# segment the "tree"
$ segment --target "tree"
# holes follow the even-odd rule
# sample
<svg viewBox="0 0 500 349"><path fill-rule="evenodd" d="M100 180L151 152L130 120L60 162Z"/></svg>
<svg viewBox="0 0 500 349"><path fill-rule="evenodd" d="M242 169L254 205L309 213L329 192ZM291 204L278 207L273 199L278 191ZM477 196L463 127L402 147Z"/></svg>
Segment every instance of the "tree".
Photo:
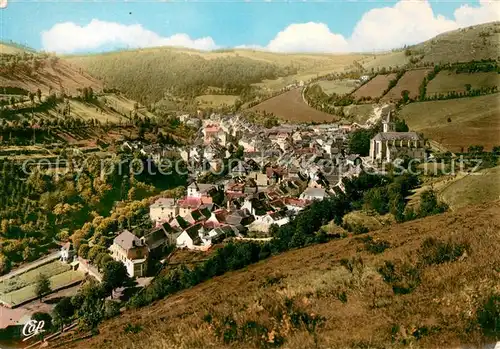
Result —
<svg viewBox="0 0 500 349"><path fill-rule="evenodd" d="M99 332L97 327L104 317L104 299L105 295L102 290L100 286L94 283L89 283L83 287L80 298L81 304L78 310L77 314L82 325L86 328L92 331L93 334L97 334Z"/></svg>
<svg viewBox="0 0 500 349"><path fill-rule="evenodd" d="M404 103L407 103L409 100L409 92L408 90L405 90L401 91L401 96Z"/></svg>
<svg viewBox="0 0 500 349"><path fill-rule="evenodd" d="M7 257L3 254L0 254L0 275L6 274L10 269L10 262Z"/></svg>
<svg viewBox="0 0 500 349"><path fill-rule="evenodd" d="M73 305L70 297L63 297L56 305L53 310L53 314L54 322L61 328L61 332L64 328L64 325L70 322L75 312L75 306Z"/></svg>
<svg viewBox="0 0 500 349"><path fill-rule="evenodd" d="M44 296L52 291L49 278L44 274L39 274L37 278L35 288L35 292L41 303L43 296Z"/></svg>
<svg viewBox="0 0 500 349"><path fill-rule="evenodd" d="M370 130L360 129L351 133L349 140L349 149L350 153L360 154L362 156L366 156L369 154L370 146L370 141L374 133Z"/></svg>
<svg viewBox="0 0 500 349"><path fill-rule="evenodd" d="M38 88L36 92L37 97L40 103L41 103L41 90Z"/></svg>
<svg viewBox="0 0 500 349"><path fill-rule="evenodd" d="M471 86L472 88L471 84L465 84L465 88L467 92L470 92L471 90Z"/></svg>
<svg viewBox="0 0 500 349"><path fill-rule="evenodd" d="M122 262L116 261L110 261L103 266L103 275L102 279L103 287L106 291L112 293L114 289L118 288L122 286L127 282L128 278L128 274L125 266Z"/></svg>
<svg viewBox="0 0 500 349"><path fill-rule="evenodd" d="M79 256L85 259L88 257L88 253L90 248L88 244L81 244L78 250L78 256Z"/></svg>
<svg viewBox="0 0 500 349"><path fill-rule="evenodd" d="M36 312L31 315L31 319L36 321L38 322L43 321L44 323L43 331L48 331L51 329L52 325L52 317L50 314L43 312Z"/></svg>

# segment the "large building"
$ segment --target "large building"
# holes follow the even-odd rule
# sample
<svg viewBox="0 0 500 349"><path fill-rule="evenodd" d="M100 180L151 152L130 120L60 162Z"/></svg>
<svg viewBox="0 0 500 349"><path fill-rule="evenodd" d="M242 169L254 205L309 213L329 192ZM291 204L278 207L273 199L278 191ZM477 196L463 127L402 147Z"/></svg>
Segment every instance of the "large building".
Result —
<svg viewBox="0 0 500 349"><path fill-rule="evenodd" d="M370 146L370 159L374 162L392 162L396 159L405 156L412 158L423 158L425 155L425 143L423 138L415 132L395 132L395 125L391 120L391 111L388 111L387 116L383 121L383 132L379 133L371 139Z"/></svg>
<svg viewBox="0 0 500 349"><path fill-rule="evenodd" d="M148 248L144 242L128 230L125 230L114 238L113 244L109 249L114 260L122 262L125 266L130 277L142 277L146 275L147 258L149 253Z"/></svg>

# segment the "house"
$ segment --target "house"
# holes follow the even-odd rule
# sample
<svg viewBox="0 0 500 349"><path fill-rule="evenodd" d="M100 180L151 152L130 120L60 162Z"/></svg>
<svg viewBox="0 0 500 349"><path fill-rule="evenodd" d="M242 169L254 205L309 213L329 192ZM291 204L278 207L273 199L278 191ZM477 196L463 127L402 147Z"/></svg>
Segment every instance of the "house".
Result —
<svg viewBox="0 0 500 349"><path fill-rule="evenodd" d="M370 151L369 155L372 162L392 162L396 159L404 156L421 159L425 157L425 150L424 139L415 132L395 132L395 126L391 119L391 112L390 109L383 123L383 132L379 133L371 139L370 146Z"/></svg>
<svg viewBox="0 0 500 349"><path fill-rule="evenodd" d="M198 224L194 224L187 228L177 237L176 242L177 247L181 248L196 249L201 249L199 248L205 245L205 244L201 237L205 236L205 231L201 223L196 223Z"/></svg>
<svg viewBox="0 0 500 349"><path fill-rule="evenodd" d="M175 240L177 231L173 228L166 222L152 229L148 232L141 238L142 242L147 246L149 251L153 252L157 250L161 250L163 247L173 243Z"/></svg>
<svg viewBox="0 0 500 349"><path fill-rule="evenodd" d="M179 214L179 207L174 199L170 198L158 198L150 207L150 219L154 222L159 223L163 221L167 221L171 219Z"/></svg>
<svg viewBox="0 0 500 349"><path fill-rule="evenodd" d="M195 198L210 197L210 193L211 193L216 190L216 189L215 185L211 184L203 184L201 183L199 184L194 181L187 188L187 197L190 198Z"/></svg>
<svg viewBox="0 0 500 349"><path fill-rule="evenodd" d="M226 219L226 223L230 225L239 226L237 225L245 226L251 224L254 220L254 218L252 214L246 209L239 209L241 210L236 210L232 211L227 215Z"/></svg>
<svg viewBox="0 0 500 349"><path fill-rule="evenodd" d="M272 212L274 213L269 213L261 217L253 222L248 227L250 231L254 231L263 232L267 233L272 225L275 224L278 226L281 226L289 222L289 217L285 213L281 212Z"/></svg>
<svg viewBox="0 0 500 349"><path fill-rule="evenodd" d="M73 258L74 254L75 256L75 252L74 250L71 242L67 242L61 247L60 254L60 261L68 263L72 262Z"/></svg>
<svg viewBox="0 0 500 349"><path fill-rule="evenodd" d="M111 256L114 260L122 262L125 266L130 277L143 277L146 273L146 263L149 252L147 247L144 242L128 230L125 230L113 239L113 243L109 248Z"/></svg>
<svg viewBox="0 0 500 349"><path fill-rule="evenodd" d="M315 188L309 187L304 190L300 196L301 201L302 200L311 200L309 201L316 200L322 200L326 197L328 196L324 188Z"/></svg>

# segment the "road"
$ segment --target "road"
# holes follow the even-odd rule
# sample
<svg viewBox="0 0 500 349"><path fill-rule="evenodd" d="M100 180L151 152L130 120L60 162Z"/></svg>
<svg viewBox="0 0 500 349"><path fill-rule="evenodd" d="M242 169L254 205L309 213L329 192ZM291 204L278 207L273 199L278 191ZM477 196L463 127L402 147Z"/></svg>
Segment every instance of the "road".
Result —
<svg viewBox="0 0 500 349"><path fill-rule="evenodd" d="M54 260L58 259L60 256L60 251L56 251L38 260L31 263L26 264L14 270L7 274L0 277L0 282L2 282L15 276L23 273L27 271L35 268L39 266L47 263Z"/></svg>

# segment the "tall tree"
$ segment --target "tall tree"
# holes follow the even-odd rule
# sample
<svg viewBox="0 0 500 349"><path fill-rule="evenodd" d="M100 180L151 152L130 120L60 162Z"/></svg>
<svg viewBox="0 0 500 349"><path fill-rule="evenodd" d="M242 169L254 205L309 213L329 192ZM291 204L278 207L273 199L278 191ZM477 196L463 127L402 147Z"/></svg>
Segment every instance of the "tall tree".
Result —
<svg viewBox="0 0 500 349"><path fill-rule="evenodd" d="M112 293L114 289L121 287L127 282L128 278L128 274L126 268L124 264L118 261L110 261L103 266L103 276L102 280L103 284L103 288L108 292Z"/></svg>
<svg viewBox="0 0 500 349"><path fill-rule="evenodd" d="M36 281L35 292L41 303L43 296L44 296L52 291L49 278L44 274L39 274Z"/></svg>

